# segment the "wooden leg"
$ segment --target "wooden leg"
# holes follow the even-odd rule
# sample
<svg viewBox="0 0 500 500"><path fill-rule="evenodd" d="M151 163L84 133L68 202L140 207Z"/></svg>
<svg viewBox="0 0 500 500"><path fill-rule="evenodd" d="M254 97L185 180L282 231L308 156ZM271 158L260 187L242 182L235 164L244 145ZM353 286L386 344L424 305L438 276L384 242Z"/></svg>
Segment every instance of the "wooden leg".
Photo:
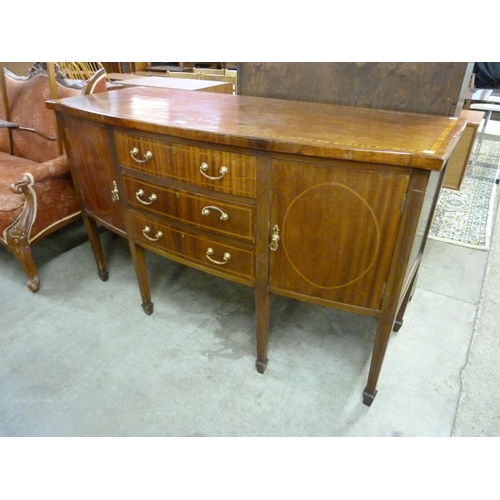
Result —
<svg viewBox="0 0 500 500"><path fill-rule="evenodd" d="M40 282L38 272L32 256L31 247L27 241L23 241L19 238L15 238L8 241L8 247L10 252L12 253L23 268L27 277L27 286L34 294L40 290Z"/></svg>
<svg viewBox="0 0 500 500"><path fill-rule="evenodd" d="M270 295L265 287L260 288L256 287L255 295L256 311L256 335L257 351L256 368L259 373L263 374L267 367L268 360L267 356L270 313Z"/></svg>
<svg viewBox="0 0 500 500"><path fill-rule="evenodd" d="M98 231L97 227L97 223L92 219L86 215L82 213L82 217L84 222L91 246L98 269L98 273L100 278L104 282L108 280L109 276L108 272L106 268L106 264Z"/></svg>
<svg viewBox="0 0 500 500"><path fill-rule="evenodd" d="M387 347L394 321L394 316L387 313L380 318L376 334L367 384L363 393L363 403L369 407L371 405L377 393L376 387Z"/></svg>
<svg viewBox="0 0 500 500"><path fill-rule="evenodd" d="M371 406L371 405L373 402L377 393L377 392L375 389L373 392L369 392L369 391L366 387L363 393L363 403L367 406Z"/></svg>
<svg viewBox="0 0 500 500"><path fill-rule="evenodd" d="M392 331L398 332L403 322L403 317L408 303L411 299L416 285L417 272L415 275L395 318L392 313L385 313L380 317L375 339L367 385L363 393L363 403L368 406L371 405L377 393L376 387L390 336Z"/></svg>
<svg viewBox="0 0 500 500"><path fill-rule="evenodd" d="M154 305L151 301L151 297L145 254L145 249L131 241L130 242L130 248L134 264L142 301L142 308L147 315L151 315L153 312Z"/></svg>
<svg viewBox="0 0 500 500"><path fill-rule="evenodd" d="M415 274L403 300L403 301L397 314L393 329L394 332L398 332L403 324L403 320L406 308L412 297L416 286L417 278L418 273Z"/></svg>
<svg viewBox="0 0 500 500"><path fill-rule="evenodd" d="M36 193L33 187L34 181L33 176L25 174L20 181L15 183L10 186L10 190L15 194L24 195L25 201L22 212L19 217L6 231L6 241L9 251L14 255L25 271L27 278L27 285L30 290L35 293L39 291L40 287L40 282L37 269L32 257L31 247L29 238L29 234L36 218Z"/></svg>

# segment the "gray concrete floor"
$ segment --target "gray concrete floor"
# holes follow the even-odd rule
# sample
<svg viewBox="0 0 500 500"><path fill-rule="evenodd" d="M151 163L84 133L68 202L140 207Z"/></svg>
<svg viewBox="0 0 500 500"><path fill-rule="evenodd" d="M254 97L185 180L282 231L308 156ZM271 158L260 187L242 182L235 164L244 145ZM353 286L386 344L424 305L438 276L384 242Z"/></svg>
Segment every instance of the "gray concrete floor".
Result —
<svg viewBox="0 0 500 500"><path fill-rule="evenodd" d="M255 371L253 290L168 261L150 253L148 257L155 313L148 317L143 312L126 241L105 231L102 236L110 274L109 282L100 282L83 226L77 224L34 247L42 282L40 293L32 294L25 286L23 273L5 249L0 249L0 315L3 321L0 336L0 436L452 436L461 390L461 373L467 361L489 253L429 240L417 288L401 330L391 338L374 402L370 408L363 405L361 395L365 386L375 328L374 319L273 296L268 370L262 376Z"/></svg>

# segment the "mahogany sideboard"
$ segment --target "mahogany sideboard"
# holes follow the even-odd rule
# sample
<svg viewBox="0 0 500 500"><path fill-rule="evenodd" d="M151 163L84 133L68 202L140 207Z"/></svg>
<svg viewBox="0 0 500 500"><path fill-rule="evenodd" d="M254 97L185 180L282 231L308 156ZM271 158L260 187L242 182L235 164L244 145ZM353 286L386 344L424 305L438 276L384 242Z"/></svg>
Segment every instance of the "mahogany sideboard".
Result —
<svg viewBox="0 0 500 500"><path fill-rule="evenodd" d="M255 287L257 370L262 374L266 370L271 294L280 294L291 298L375 317L378 323L363 402L369 406L376 396L376 387L391 332L400 328L415 280L448 159L465 126L465 120L440 116L369 109L259 97L204 93L151 88L131 88L105 94L51 101L47 105L55 111L82 206L83 215L101 278L107 280L107 270L97 231L97 223L128 238L145 312L153 313L145 256L146 250L226 279Z"/></svg>

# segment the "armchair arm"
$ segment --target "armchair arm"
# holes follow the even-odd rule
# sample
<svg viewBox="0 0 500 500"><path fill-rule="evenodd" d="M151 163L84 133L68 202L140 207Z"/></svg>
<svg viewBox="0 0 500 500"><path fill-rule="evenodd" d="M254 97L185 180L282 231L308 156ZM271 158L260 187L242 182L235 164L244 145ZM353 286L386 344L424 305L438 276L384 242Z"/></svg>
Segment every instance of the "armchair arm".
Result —
<svg viewBox="0 0 500 500"><path fill-rule="evenodd" d="M60 177L66 174L70 171L69 163L66 155L60 155L60 156L42 163L36 165L26 173L31 174L35 182L41 182L47 179L56 177Z"/></svg>

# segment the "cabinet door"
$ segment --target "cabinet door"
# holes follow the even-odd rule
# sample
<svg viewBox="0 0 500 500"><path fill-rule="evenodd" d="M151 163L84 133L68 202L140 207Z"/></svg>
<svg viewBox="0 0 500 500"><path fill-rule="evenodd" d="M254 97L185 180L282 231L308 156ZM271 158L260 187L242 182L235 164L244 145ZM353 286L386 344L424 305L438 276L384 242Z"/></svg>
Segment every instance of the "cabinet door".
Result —
<svg viewBox="0 0 500 500"><path fill-rule="evenodd" d="M120 203L112 192L115 188L114 162L107 129L94 123L67 116L63 118L67 141L67 148L71 163L76 186L79 191L86 213L103 223L110 229L121 234L125 234L125 228L123 212Z"/></svg>
<svg viewBox="0 0 500 500"><path fill-rule="evenodd" d="M272 291L302 298L316 299L320 302L336 302L376 310L380 309L383 295L393 255L410 174L408 170L401 168L371 167L350 162L335 161L330 164L311 164L299 162L275 160L272 166L273 178L271 228L277 226L280 238L277 250L271 251L270 274L270 286Z"/></svg>

